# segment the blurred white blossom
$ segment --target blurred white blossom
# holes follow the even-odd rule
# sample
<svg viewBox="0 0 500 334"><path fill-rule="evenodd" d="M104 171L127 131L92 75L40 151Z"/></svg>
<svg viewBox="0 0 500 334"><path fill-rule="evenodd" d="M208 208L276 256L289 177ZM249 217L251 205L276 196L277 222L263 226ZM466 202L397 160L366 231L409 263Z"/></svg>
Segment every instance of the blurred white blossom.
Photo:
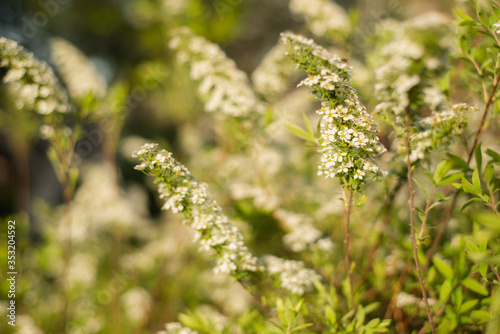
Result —
<svg viewBox="0 0 500 334"><path fill-rule="evenodd" d="M53 38L51 42L51 57L56 67L68 89L70 96L77 99L85 98L91 91L96 98L102 98L106 95L107 85L105 79L100 74L95 66L88 59L85 54L68 41L61 38Z"/></svg>
<svg viewBox="0 0 500 334"><path fill-rule="evenodd" d="M344 34L351 30L349 18L347 13L343 8L333 1L329 0L291 0L289 5L292 13L305 19L307 25L311 32L316 36L322 38L326 36L331 37L335 37L340 34Z"/></svg>
<svg viewBox="0 0 500 334"><path fill-rule="evenodd" d="M253 113L262 113L265 109L265 104L258 100L251 88L246 74L237 68L233 60L229 59L219 46L201 37L195 35L187 28L179 28L173 32L169 45L173 49L177 51L177 56L179 63L188 63L190 68L190 74L192 79L198 82L198 92L205 103L205 109L209 112L216 112L222 115L226 115L240 117L246 117Z"/></svg>
<svg viewBox="0 0 500 334"><path fill-rule="evenodd" d="M0 37L0 67L6 68L7 72L1 81L6 84L11 93L16 99L15 105L19 109L34 109L38 114L47 115L54 113L67 113L70 109L67 96L60 86L51 68L44 62L36 60L31 52L26 51L14 41Z"/></svg>

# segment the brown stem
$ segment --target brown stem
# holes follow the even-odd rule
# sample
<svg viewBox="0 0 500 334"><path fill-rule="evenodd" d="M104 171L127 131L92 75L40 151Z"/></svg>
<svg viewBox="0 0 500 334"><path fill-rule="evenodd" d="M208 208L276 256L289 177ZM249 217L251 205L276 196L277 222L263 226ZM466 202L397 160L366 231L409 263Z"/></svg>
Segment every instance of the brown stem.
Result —
<svg viewBox="0 0 500 334"><path fill-rule="evenodd" d="M497 270L491 265L490 266L492 270L495 274L498 280L500 281L500 276Z"/></svg>
<svg viewBox="0 0 500 334"><path fill-rule="evenodd" d="M430 309L428 303L424 280L422 276L420 263L418 257L418 248L416 240L415 232L414 209L414 196L415 192L413 188L412 173L412 167L410 157L411 152L410 141L410 118L407 114L406 121L406 150L407 155L406 160L408 172L407 170L407 174L409 194L410 216L410 225L414 259L421 289L424 302L433 334L435 333L434 320Z"/></svg>
<svg viewBox="0 0 500 334"><path fill-rule="evenodd" d="M344 229L344 245L345 261L348 277L349 286L350 294L350 307L354 309L354 299L353 284L353 280L351 268L349 241L350 234L349 231L349 227L351 211L352 201L354 192L352 186L349 186L349 196L346 205L346 215Z"/></svg>
<svg viewBox="0 0 500 334"><path fill-rule="evenodd" d="M480 123L480 124L476 133L472 147L468 155L467 164L469 164L473 156L478 143L479 137L482 132L489 109L494 99L500 80L500 74L494 78L492 91L486 103ZM428 267L430 260L436 249L443 235L455 204L459 193L458 194L458 190L454 195L451 203L448 207L445 218L443 221L433 242L427 253L427 257L425 267Z"/></svg>
<svg viewBox="0 0 500 334"><path fill-rule="evenodd" d="M427 200L426 205L424 212L424 215L422 220L422 224L418 239L419 241L422 239L425 229L428 218L429 210L430 212L430 207L433 195L434 195L435 187L436 186L434 186L431 191Z"/></svg>
<svg viewBox="0 0 500 334"><path fill-rule="evenodd" d="M441 309L436 312L433 318L435 319L433 320L437 320L437 318L445 311L446 307L446 305L441 308ZM428 323L426 323L418 333L419 334L423 334L428 326L430 325L429 321Z"/></svg>

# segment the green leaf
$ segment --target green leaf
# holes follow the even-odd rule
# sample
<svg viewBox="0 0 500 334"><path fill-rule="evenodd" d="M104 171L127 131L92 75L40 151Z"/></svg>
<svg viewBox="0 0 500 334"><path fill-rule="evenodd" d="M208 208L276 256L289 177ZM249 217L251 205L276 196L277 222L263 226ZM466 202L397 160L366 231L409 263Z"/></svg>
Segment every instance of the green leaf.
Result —
<svg viewBox="0 0 500 334"><path fill-rule="evenodd" d="M452 287L451 280L448 279L444 281L440 289L439 290L439 300L441 303L445 303L447 300L452 290Z"/></svg>
<svg viewBox="0 0 500 334"><path fill-rule="evenodd" d="M434 184L438 184L449 171L452 167L454 163L448 160L445 160L440 162L436 168L433 178Z"/></svg>
<svg viewBox="0 0 500 334"><path fill-rule="evenodd" d="M312 129L311 125L305 113L303 111L302 113L303 119L306 126L308 132L314 137L315 137L313 132Z"/></svg>
<svg viewBox="0 0 500 334"><path fill-rule="evenodd" d="M292 329L289 333L292 333L299 330L309 327L313 325L312 323L304 323L306 324L302 324L297 326Z"/></svg>
<svg viewBox="0 0 500 334"><path fill-rule="evenodd" d="M447 176L441 179L438 183L438 185L446 185L456 181L464 177L464 174L462 173L456 173Z"/></svg>
<svg viewBox="0 0 500 334"><path fill-rule="evenodd" d="M460 17L465 20L468 21L476 22L473 19L464 13L461 12L456 9L452 10Z"/></svg>
<svg viewBox="0 0 500 334"><path fill-rule="evenodd" d="M449 265L441 259L435 256L432 260L437 270L445 277L450 280L454 277L454 273L453 270L450 265Z"/></svg>
<svg viewBox="0 0 500 334"><path fill-rule="evenodd" d="M479 246L478 248L474 243L473 243L469 241L467 241L466 244L470 251L475 252L480 252Z"/></svg>
<svg viewBox="0 0 500 334"><path fill-rule="evenodd" d="M482 194L481 182L479 176L479 172L477 168L476 168L473 173L472 180L473 185L476 190L478 194Z"/></svg>
<svg viewBox="0 0 500 334"><path fill-rule="evenodd" d="M461 213L465 208L466 208L475 202L480 201L480 199L478 198L473 198L469 200L465 203L464 204L460 210Z"/></svg>
<svg viewBox="0 0 500 334"><path fill-rule="evenodd" d="M486 322L490 320L491 318L491 314L488 312L484 310L475 310L471 312L471 316L481 321L482 322Z"/></svg>
<svg viewBox="0 0 500 334"><path fill-rule="evenodd" d="M481 211L474 214L474 217L478 222L495 231L500 232L500 218L495 212L491 211Z"/></svg>
<svg viewBox="0 0 500 334"><path fill-rule="evenodd" d="M470 278L465 278L461 283L463 286L472 291L482 295L485 296L489 295L488 294L488 291L477 281Z"/></svg>
<svg viewBox="0 0 500 334"><path fill-rule="evenodd" d="M460 169L466 172L472 170L466 162L461 158L457 156L450 153L446 153L447 158L453 162L453 169Z"/></svg>
<svg viewBox="0 0 500 334"><path fill-rule="evenodd" d="M462 178L461 185L462 188L465 192L470 193L478 196L480 195L477 191L475 187L468 181L464 178Z"/></svg>
<svg viewBox="0 0 500 334"><path fill-rule="evenodd" d="M485 182L488 184L492 184L492 182L495 172L493 165L489 163L487 163L485 168L484 173Z"/></svg>
<svg viewBox="0 0 500 334"><path fill-rule="evenodd" d="M479 266L479 271L482 277L486 277L488 268L488 264L486 263L481 263Z"/></svg>
<svg viewBox="0 0 500 334"><path fill-rule="evenodd" d="M479 301L478 299L473 299L475 300L471 300L467 301L460 306L458 310L458 313L461 314L465 313L473 308L477 305Z"/></svg>
<svg viewBox="0 0 500 334"><path fill-rule="evenodd" d="M486 152L486 154L490 156L492 159L493 157L493 161L500 163L500 154L499 154L496 152L490 149L487 149Z"/></svg>
<svg viewBox="0 0 500 334"><path fill-rule="evenodd" d="M315 142L315 138L312 134L305 131L303 129L296 125L289 123L285 123L285 127L288 132L293 135L307 141Z"/></svg>

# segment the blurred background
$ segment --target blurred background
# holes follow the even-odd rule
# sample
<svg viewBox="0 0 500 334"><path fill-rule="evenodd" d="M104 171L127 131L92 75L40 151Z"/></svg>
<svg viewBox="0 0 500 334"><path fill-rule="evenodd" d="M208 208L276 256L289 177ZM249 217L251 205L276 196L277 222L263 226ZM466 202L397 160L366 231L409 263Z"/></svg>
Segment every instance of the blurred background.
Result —
<svg viewBox="0 0 500 334"><path fill-rule="evenodd" d="M0 35L13 40L53 67L68 91L72 93L71 80L60 65L62 59L68 59L69 66L78 67L79 61L89 63L98 71L98 77L90 75L72 79L80 81L102 82L102 101L119 100L120 117L106 123L102 117L89 118L76 145L74 164L80 171L72 205L72 256L66 260L63 244L67 232L60 222L64 216L63 190L47 156L48 142L39 136L33 125L10 120L0 123L0 215L3 225L9 217L18 221L18 264L21 273L18 288L18 331L22 333L149 333L161 330L165 322L176 320L178 312L197 308L223 324L224 318L247 310L252 301L245 291L228 278L212 275L210 256L199 253L190 233L181 224L181 217L164 213L151 180L135 170L131 153L146 142L158 142L189 168L197 178L209 184L211 193L240 227L258 256L265 252L293 258L293 252L280 246L283 234L274 202L300 213L312 211L326 235L341 227L327 225L328 220L340 218L341 204L329 200L331 194L315 175L316 149L303 146L303 142L278 129L276 144L261 143L257 161L270 178L261 183L273 184L274 194L265 194L264 187L255 188L255 179L248 170L248 148L240 148L237 129L231 121L208 113L187 68L178 64L168 42L177 27L186 25L196 34L218 45L250 79L266 55L277 43L282 31L310 34L303 16L291 12L289 0L278 0L1 0L0 5ZM369 110L376 104L371 96L373 76L364 66L368 60L365 55L373 50L370 40L378 23L388 18L403 19L436 10L451 18L452 0L355 0L337 1L357 28L347 48L339 46L347 39L341 34L317 39L359 65L357 73L360 93ZM301 111L313 118L317 102L303 90L294 89L301 76L296 73L273 108L280 111L283 119L301 123ZM59 280L63 271L68 277L66 292L62 298ZM0 112L10 112L7 100L0 100ZM79 107L86 105L84 99L76 100ZM107 110L107 102L94 108ZM65 317L61 319L61 309L67 309ZM8 334L13 328L0 328ZM290 189L300 195L290 196ZM110 147L106 137L112 137Z"/></svg>

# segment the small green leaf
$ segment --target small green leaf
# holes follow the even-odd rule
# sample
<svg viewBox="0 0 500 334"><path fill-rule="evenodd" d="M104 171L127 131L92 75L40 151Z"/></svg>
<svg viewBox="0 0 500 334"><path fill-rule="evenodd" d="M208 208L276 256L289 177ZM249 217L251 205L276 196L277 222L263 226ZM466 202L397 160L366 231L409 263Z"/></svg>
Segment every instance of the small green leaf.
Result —
<svg viewBox="0 0 500 334"><path fill-rule="evenodd" d="M461 283L463 286L472 291L482 295L486 296L488 295L488 291L477 281L470 278L465 278Z"/></svg>
<svg viewBox="0 0 500 334"><path fill-rule="evenodd" d="M303 119L306 126L308 132L314 137L314 133L313 133L311 125L305 113L303 111L302 113Z"/></svg>
<svg viewBox="0 0 500 334"><path fill-rule="evenodd" d="M433 178L434 184L438 184L449 171L452 168L453 164L450 160L445 160L440 162L436 168Z"/></svg>
<svg viewBox="0 0 500 334"><path fill-rule="evenodd" d="M478 196L480 195L477 191L475 187L468 181L464 178L462 178L461 185L462 188L465 192L470 193Z"/></svg>
<svg viewBox="0 0 500 334"><path fill-rule="evenodd" d="M479 271L482 277L486 277L488 268L488 264L486 263L481 263L479 266Z"/></svg>
<svg viewBox="0 0 500 334"><path fill-rule="evenodd" d="M493 165L489 163L487 163L484 172L484 178L486 183L488 184L492 184L492 182L495 172Z"/></svg>
<svg viewBox="0 0 500 334"><path fill-rule="evenodd" d="M486 322L490 320L491 318L491 314L488 312L484 310L475 310L471 312L471 316L481 321L482 322Z"/></svg>
<svg viewBox="0 0 500 334"><path fill-rule="evenodd" d="M466 244L470 251L475 252L480 252L479 246L478 248L474 243L473 243L469 241L467 241Z"/></svg>
<svg viewBox="0 0 500 334"><path fill-rule="evenodd" d="M464 204L460 210L461 213L465 208L466 208L475 202L480 201L480 199L478 198L473 198L469 200L465 203Z"/></svg>
<svg viewBox="0 0 500 334"><path fill-rule="evenodd" d="M292 332L298 331L305 328L309 327L313 325L312 323L304 323L306 324L302 324L297 326L292 329L289 333L294 333Z"/></svg>
<svg viewBox="0 0 500 334"><path fill-rule="evenodd" d="M456 181L464 177L464 174L462 173L456 173L447 176L441 179L438 183L438 185L446 185Z"/></svg>
<svg viewBox="0 0 500 334"><path fill-rule="evenodd" d="M442 275L448 279L452 279L454 275L453 269L452 269L450 265L449 265L441 259L437 257L433 257L433 259L432 260L436 268Z"/></svg>
<svg viewBox="0 0 500 334"><path fill-rule="evenodd" d="M474 20L470 17L464 13L461 12L455 9L453 11L460 17L465 20L467 21L471 21L474 22Z"/></svg>
<svg viewBox="0 0 500 334"><path fill-rule="evenodd" d="M464 171L470 171L471 169L467 163L461 158L457 156L450 153L446 153L447 158L453 162L453 169L460 169ZM499 162L500 160L500 154L499 156Z"/></svg>
<svg viewBox="0 0 500 334"><path fill-rule="evenodd" d="M490 156L492 159L493 157L493 161L500 163L500 154L499 154L496 152L490 149L487 149L486 152L486 154Z"/></svg>
<svg viewBox="0 0 500 334"><path fill-rule="evenodd" d="M478 222L495 231L500 231L500 218L495 212L491 211L481 211L474 214L474 217Z"/></svg>
<svg viewBox="0 0 500 334"><path fill-rule="evenodd" d="M478 194L482 194L481 182L479 176L479 172L477 168L476 168L473 173L472 180L473 185L476 190Z"/></svg>
<svg viewBox="0 0 500 334"><path fill-rule="evenodd" d="M285 127L288 132L293 135L307 141L315 142L315 138L312 134L305 131L303 129L296 125L289 123L285 123Z"/></svg>
<svg viewBox="0 0 500 334"><path fill-rule="evenodd" d="M458 310L458 313L461 314L465 313L473 308L477 305L479 301L478 299L473 299L475 300L471 300L467 301L460 306Z"/></svg>
<svg viewBox="0 0 500 334"><path fill-rule="evenodd" d="M439 290L439 300L441 303L445 303L447 301L450 294L452 290L452 287L451 280L448 279L444 281L440 289Z"/></svg>

